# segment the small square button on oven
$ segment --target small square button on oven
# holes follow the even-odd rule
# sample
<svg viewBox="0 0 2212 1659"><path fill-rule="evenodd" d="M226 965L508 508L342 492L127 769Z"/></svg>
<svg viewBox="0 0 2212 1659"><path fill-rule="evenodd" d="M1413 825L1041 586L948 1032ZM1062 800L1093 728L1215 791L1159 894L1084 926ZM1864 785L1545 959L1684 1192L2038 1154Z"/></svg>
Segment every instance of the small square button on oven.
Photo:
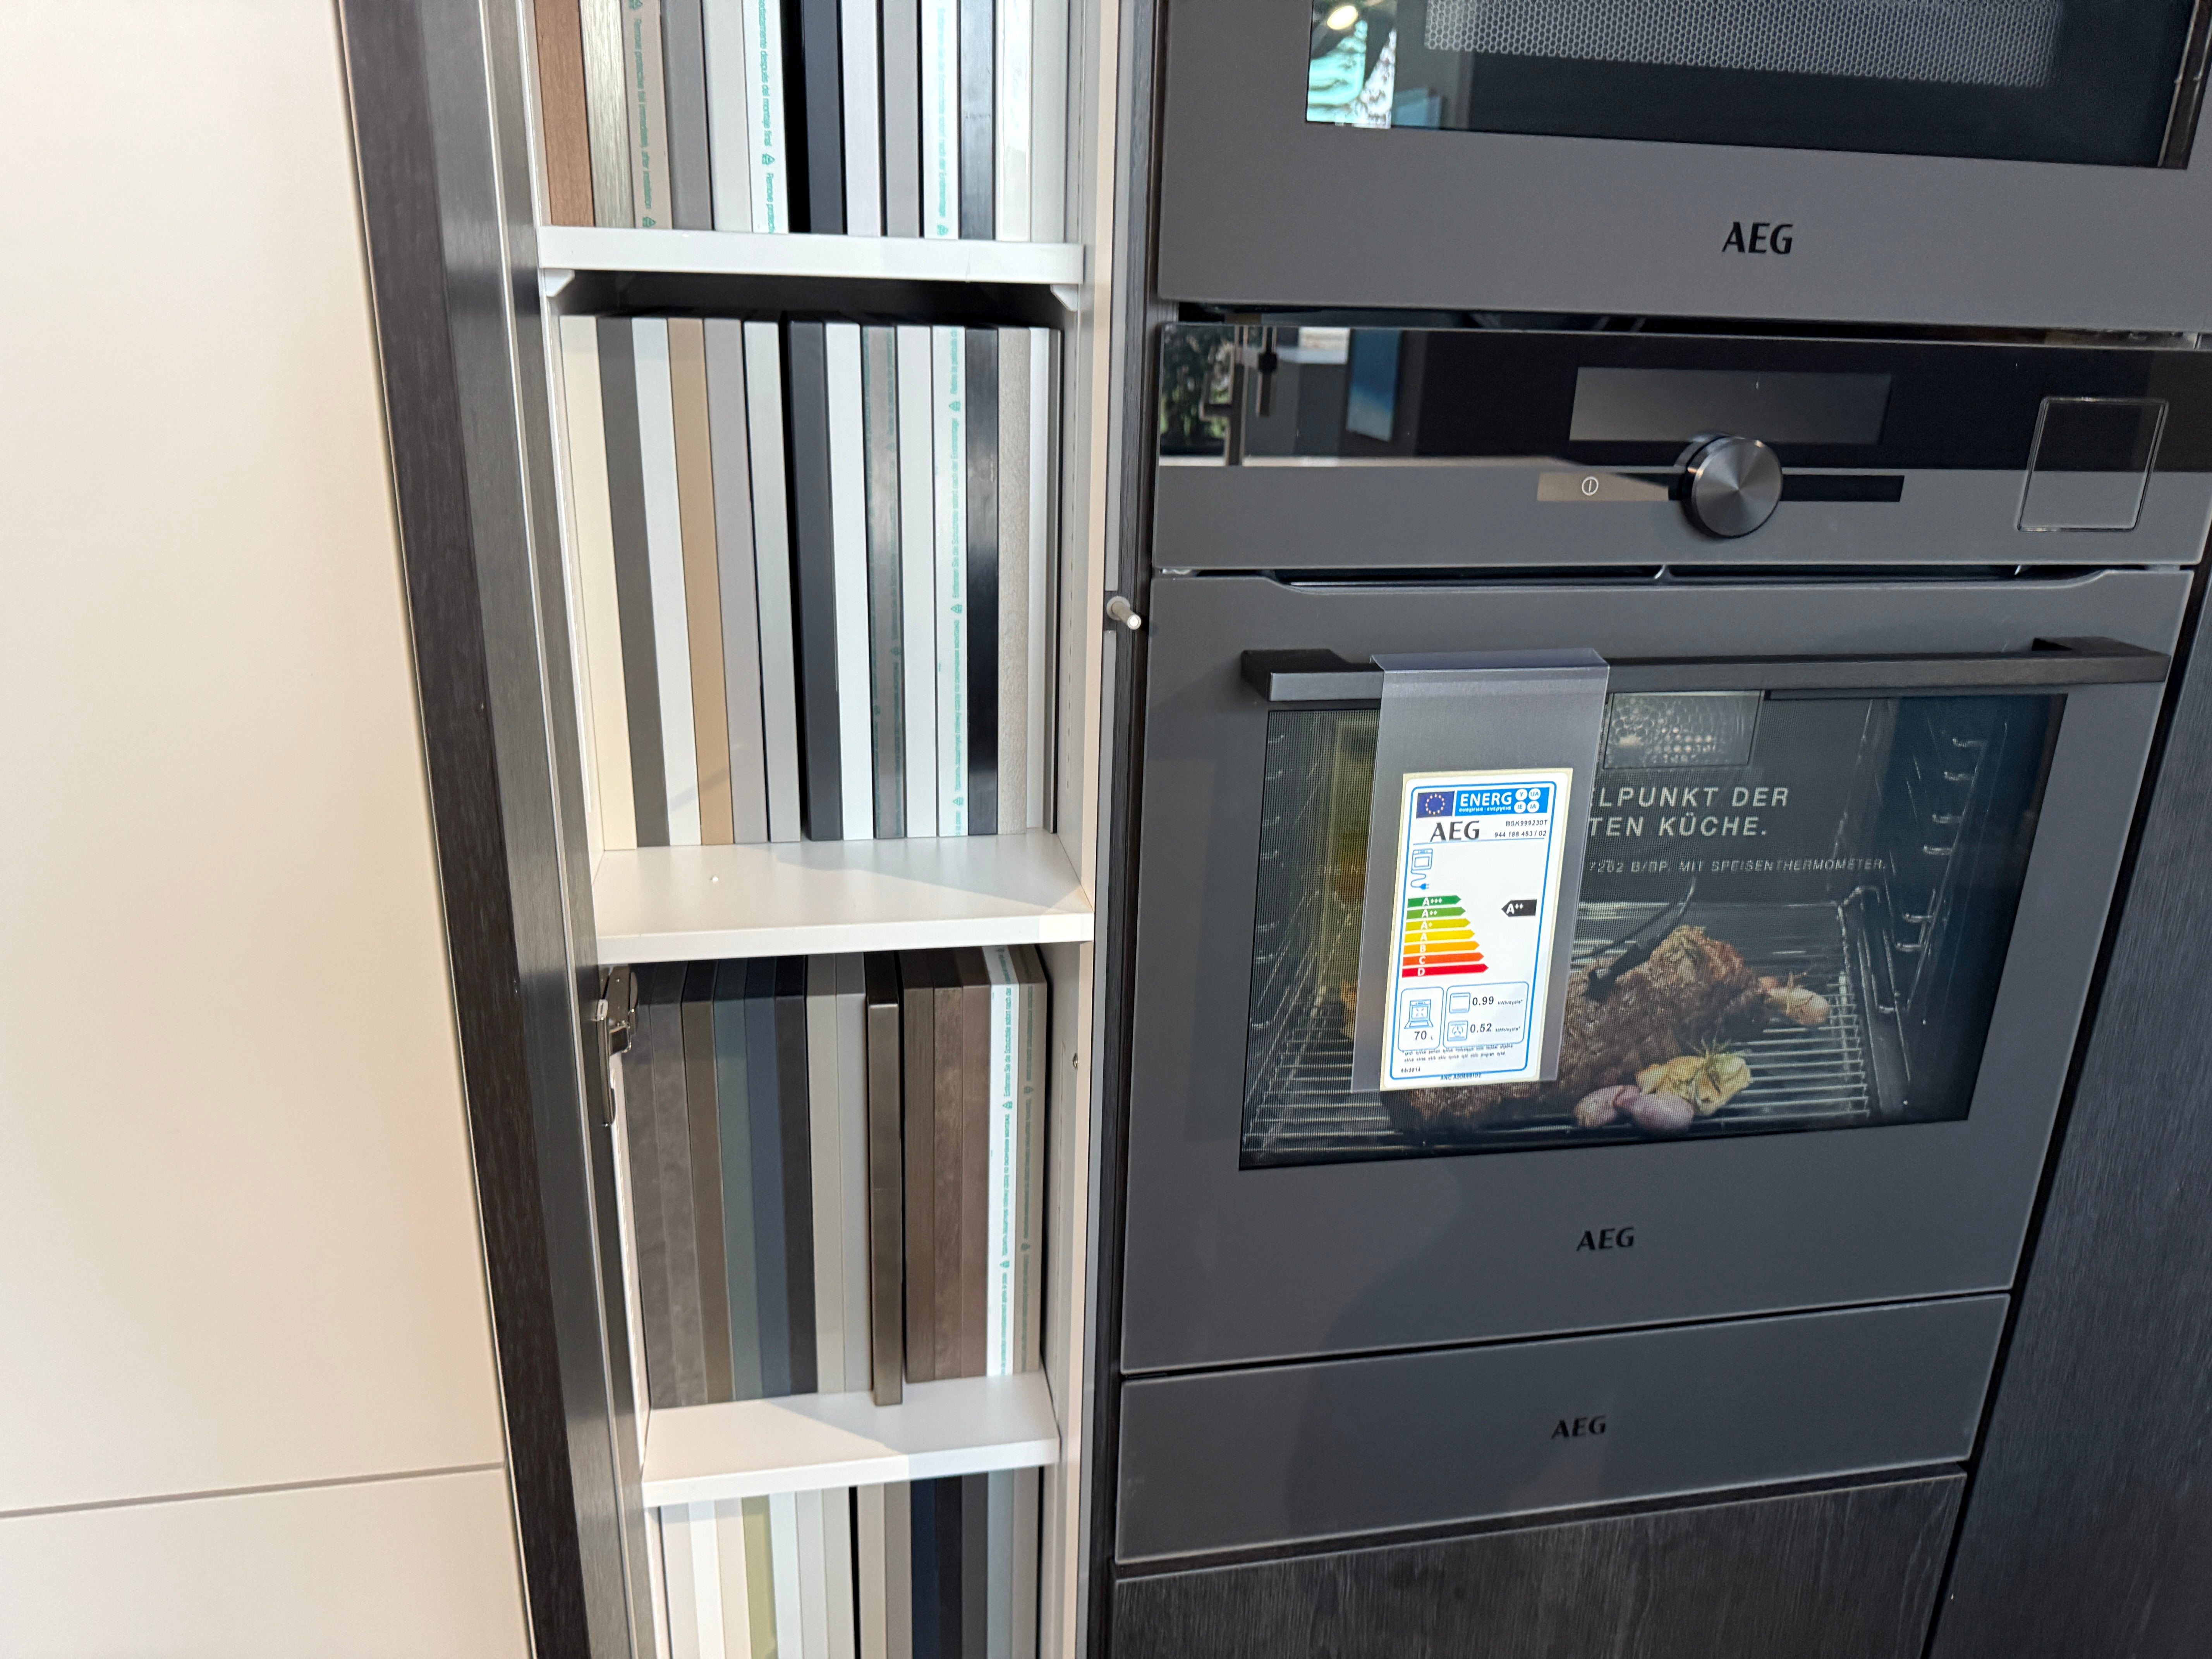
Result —
<svg viewBox="0 0 2212 1659"><path fill-rule="evenodd" d="M2049 398L2042 404L2022 501L2019 528L2023 531L2127 531L2135 528L2167 409L2160 399L2108 398Z"/></svg>

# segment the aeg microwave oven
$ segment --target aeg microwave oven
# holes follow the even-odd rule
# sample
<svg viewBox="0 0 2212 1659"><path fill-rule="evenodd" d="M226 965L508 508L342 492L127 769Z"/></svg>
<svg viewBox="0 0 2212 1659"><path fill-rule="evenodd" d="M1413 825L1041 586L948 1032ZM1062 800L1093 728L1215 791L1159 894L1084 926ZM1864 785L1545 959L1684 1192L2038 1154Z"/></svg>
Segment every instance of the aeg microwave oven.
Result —
<svg viewBox="0 0 2212 1659"><path fill-rule="evenodd" d="M1168 0L1157 287L1170 300L2185 331L2212 325L2212 151L2197 142L2212 0Z"/></svg>

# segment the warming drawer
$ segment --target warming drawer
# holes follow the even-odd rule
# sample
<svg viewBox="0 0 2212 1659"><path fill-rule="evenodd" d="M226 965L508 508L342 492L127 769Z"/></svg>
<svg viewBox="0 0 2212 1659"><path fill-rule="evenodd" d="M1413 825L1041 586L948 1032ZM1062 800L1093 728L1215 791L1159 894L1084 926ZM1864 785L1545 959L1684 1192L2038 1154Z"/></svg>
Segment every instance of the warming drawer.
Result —
<svg viewBox="0 0 2212 1659"><path fill-rule="evenodd" d="M1132 1382L1121 1393L1117 1558L1125 1562L1278 1545L1571 1507L1959 1461L1969 1455L2008 1299L1990 1296L1725 1323Z"/></svg>

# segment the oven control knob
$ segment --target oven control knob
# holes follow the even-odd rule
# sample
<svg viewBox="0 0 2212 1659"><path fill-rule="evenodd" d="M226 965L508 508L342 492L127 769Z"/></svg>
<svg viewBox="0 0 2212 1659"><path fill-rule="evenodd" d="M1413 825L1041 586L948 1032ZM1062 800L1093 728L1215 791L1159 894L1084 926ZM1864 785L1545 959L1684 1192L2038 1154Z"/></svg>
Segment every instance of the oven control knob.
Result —
<svg viewBox="0 0 2212 1659"><path fill-rule="evenodd" d="M1687 464L1684 502L1687 516L1697 527L1716 537L1728 538L1746 536L1761 527L1773 514L1783 490L1783 470L1772 450L1758 440L1723 435L1707 441L1692 455Z"/></svg>

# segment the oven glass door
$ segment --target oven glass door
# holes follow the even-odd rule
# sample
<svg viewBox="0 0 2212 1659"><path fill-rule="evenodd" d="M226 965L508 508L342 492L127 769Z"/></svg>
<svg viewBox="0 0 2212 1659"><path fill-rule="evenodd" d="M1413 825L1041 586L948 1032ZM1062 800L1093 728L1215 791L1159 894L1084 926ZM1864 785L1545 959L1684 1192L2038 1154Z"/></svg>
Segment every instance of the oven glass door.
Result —
<svg viewBox="0 0 2212 1659"><path fill-rule="evenodd" d="M2191 0L1312 0L1307 114L1310 122L2142 167L2185 165L2195 119Z"/></svg>
<svg viewBox="0 0 2212 1659"><path fill-rule="evenodd" d="M1802 696L1733 691L1616 695L1607 702L1556 1080L1504 1086L1353 1092L1350 1074L1377 714L1372 708L1279 708L1269 713L1258 858L1240 1161L1243 1167L1895 1125L1965 1118L1969 1109L2030 854L2063 698L2034 696ZM1433 1021L1446 1042L1479 1034L1492 1009L1482 935L1504 920L1460 910L1441 894L1423 917L1436 953L1433 997L1402 999L1405 1018Z"/></svg>

